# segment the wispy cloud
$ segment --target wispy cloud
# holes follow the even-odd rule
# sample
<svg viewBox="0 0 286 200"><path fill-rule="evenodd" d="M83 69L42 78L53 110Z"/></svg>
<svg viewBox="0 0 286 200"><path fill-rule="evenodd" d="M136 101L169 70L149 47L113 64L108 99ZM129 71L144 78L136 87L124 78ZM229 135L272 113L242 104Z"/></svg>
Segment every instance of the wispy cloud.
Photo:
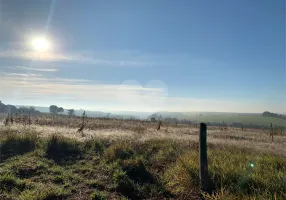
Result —
<svg viewBox="0 0 286 200"><path fill-rule="evenodd" d="M0 51L0 57L4 58L8 58L28 60L33 60L49 62L67 62L97 65L117 66L136 67L149 66L160 65L160 62L153 60L146 60L132 58L132 56L128 55L123 56L122 54L114 56L114 54L108 55L103 55L98 53L94 53L91 55L85 55L82 53L65 53L43 52L27 51L13 50L8 50L4 51Z"/></svg>
<svg viewBox="0 0 286 200"><path fill-rule="evenodd" d="M106 51L94 52L90 51L68 52L38 52L34 51L12 50L0 50L0 58L17 59L38 61L47 62L53 62L66 63L95 65L102 66L125 67L171 67L185 65L192 66L192 68L202 69L202 68L216 65L221 65L224 63L218 63L217 61L204 59L195 59L188 54L161 54L149 53L137 51L126 51L122 50L114 51Z"/></svg>
<svg viewBox="0 0 286 200"><path fill-rule="evenodd" d="M33 71L46 72L55 72L59 70L55 68L40 68L30 67L20 66L16 66L14 67L9 67L9 68L17 70Z"/></svg>
<svg viewBox="0 0 286 200"><path fill-rule="evenodd" d="M26 73L8 73L4 72L4 73L6 76L19 77L38 77L43 75L40 74Z"/></svg>

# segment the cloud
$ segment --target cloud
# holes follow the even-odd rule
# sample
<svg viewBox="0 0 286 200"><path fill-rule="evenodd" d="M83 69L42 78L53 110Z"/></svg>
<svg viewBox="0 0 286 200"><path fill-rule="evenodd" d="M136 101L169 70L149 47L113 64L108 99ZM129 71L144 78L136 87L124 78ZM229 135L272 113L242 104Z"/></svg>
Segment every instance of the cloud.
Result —
<svg viewBox="0 0 286 200"><path fill-rule="evenodd" d="M17 66L15 67L10 67L8 68L19 70L25 70L30 71L28 70L32 71L47 72L55 72L59 70L55 68L37 68L29 67L21 66Z"/></svg>
<svg viewBox="0 0 286 200"><path fill-rule="evenodd" d="M223 65L223 63L219 63L218 61L206 59L194 59L191 55L187 54L169 54L149 53L137 51L118 50L116 51L112 50L108 51L89 51L67 52L38 52L34 51L14 50L0 50L0 58L15 59L38 61L47 62L71 63L76 64L82 64L103 66L124 67L172 67L186 65L190 66L194 69L199 69L208 68L215 65Z"/></svg>
<svg viewBox="0 0 286 200"><path fill-rule="evenodd" d="M23 77L38 77L43 75L39 74L27 73L8 73L4 72L5 75L7 76L20 77L18 76Z"/></svg>
<svg viewBox="0 0 286 200"><path fill-rule="evenodd" d="M47 76L30 74L5 73L0 75L0 86L1 84L0 96L2 101L13 104L42 105L46 105L57 104L63 106L68 106L76 108L82 108L92 110L132 110L153 112L160 111L174 111L178 112L197 111L244 112L262 112L269 109L273 112L285 112L286 103L276 103L260 101L237 101L210 99L170 97L166 92L166 88L155 87L147 86L143 87L140 83L131 85L129 81L122 84L106 84L94 81L82 79L68 79L51 76Z"/></svg>
<svg viewBox="0 0 286 200"><path fill-rule="evenodd" d="M112 66L131 67L136 67L149 66L160 65L161 63L154 60L149 60L135 59L131 56L126 54L122 54L118 53L118 55L112 54L92 53L87 53L87 55L83 55L86 53L65 53L43 52L30 51L12 50L8 50L4 51L0 51L0 58L19 59L28 60L32 60L50 62L68 62L85 64L96 65Z"/></svg>

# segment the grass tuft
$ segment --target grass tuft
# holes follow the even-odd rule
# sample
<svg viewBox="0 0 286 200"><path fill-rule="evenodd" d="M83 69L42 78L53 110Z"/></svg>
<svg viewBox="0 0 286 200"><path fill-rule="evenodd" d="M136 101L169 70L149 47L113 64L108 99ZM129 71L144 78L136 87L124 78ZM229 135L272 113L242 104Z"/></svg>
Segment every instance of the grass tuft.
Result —
<svg viewBox="0 0 286 200"><path fill-rule="evenodd" d="M0 160L4 160L11 157L18 155L22 155L28 152L33 151L35 150L36 144L38 137L35 135L37 134L29 133L22 134L10 133L12 134L8 134L1 140L0 151L1 155L0 153L1 158Z"/></svg>
<svg viewBox="0 0 286 200"><path fill-rule="evenodd" d="M120 159L122 160L131 158L134 154L134 152L131 147L130 145L123 143L119 143L112 145L106 149L104 156L108 162L110 162L115 161Z"/></svg>
<svg viewBox="0 0 286 200"><path fill-rule="evenodd" d="M53 135L48 141L47 143L46 154L47 158L54 160L56 162L65 162L69 161L70 162L75 160L81 158L83 152L82 151L81 143L71 139Z"/></svg>
<svg viewBox="0 0 286 200"><path fill-rule="evenodd" d="M94 191L91 195L91 199L94 200L106 200L107 198L107 194L106 196L105 192L99 191Z"/></svg>

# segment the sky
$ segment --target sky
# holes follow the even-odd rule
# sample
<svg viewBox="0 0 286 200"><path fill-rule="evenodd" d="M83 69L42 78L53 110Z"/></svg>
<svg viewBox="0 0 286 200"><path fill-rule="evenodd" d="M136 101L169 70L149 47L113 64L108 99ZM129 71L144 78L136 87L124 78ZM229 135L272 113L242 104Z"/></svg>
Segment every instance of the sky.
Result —
<svg viewBox="0 0 286 200"><path fill-rule="evenodd" d="M215 1L211 0L146 0L142 1L122 0L68 0L0 0L0 99L4 104L46 106L53 104L67 108L107 111L144 111L148 112L167 111L186 112L196 111L260 113L266 111L286 113L285 35L285 0L219 0ZM41 51L34 45L37 38L45 38L46 43L50 48Z"/></svg>

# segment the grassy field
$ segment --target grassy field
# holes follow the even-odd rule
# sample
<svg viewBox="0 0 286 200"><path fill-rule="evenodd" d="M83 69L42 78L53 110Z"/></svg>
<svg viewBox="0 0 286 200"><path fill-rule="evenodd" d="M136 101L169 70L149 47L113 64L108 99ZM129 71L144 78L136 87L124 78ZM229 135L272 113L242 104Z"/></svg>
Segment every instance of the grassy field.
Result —
<svg viewBox="0 0 286 200"><path fill-rule="evenodd" d="M148 122L99 119L88 119L83 133L76 133L80 119L56 118L56 119L45 117L39 119L38 125L25 126L20 124L6 126L0 125L1 156L0 171L0 199L33 199L37 200L52 199L197 199L202 195L199 187L198 128L185 125L163 125L160 131L156 131L157 124ZM210 183L214 192L205 199L252 199L286 199L286 152L285 148L286 140L285 132L275 136L272 142L267 131L250 129L245 131L232 128L223 131L215 127L208 127L208 146ZM254 163L254 167L249 166Z"/></svg>
<svg viewBox="0 0 286 200"><path fill-rule="evenodd" d="M197 116L193 114L190 114L186 117L190 120L201 122L213 122L222 123L223 121L226 123L234 123L232 122L242 123L245 125L256 125L269 126L271 122L273 125L286 127L286 120L278 118L272 117L267 117L260 115L250 115L230 114L202 114L202 116Z"/></svg>

